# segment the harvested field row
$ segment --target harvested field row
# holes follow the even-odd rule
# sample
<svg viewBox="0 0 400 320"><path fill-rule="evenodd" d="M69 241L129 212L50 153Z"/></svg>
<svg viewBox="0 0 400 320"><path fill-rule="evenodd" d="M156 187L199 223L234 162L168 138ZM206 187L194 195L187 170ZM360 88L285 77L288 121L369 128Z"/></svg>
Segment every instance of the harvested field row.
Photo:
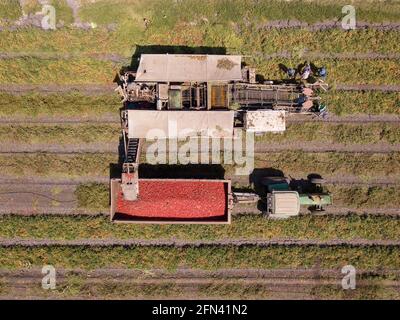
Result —
<svg viewBox="0 0 400 320"><path fill-rule="evenodd" d="M364 246L360 247L344 246L266 246L265 247L255 246L207 246L176 248L156 247L152 246L126 247L122 246L104 247L88 247L84 246L72 247L65 246L45 247L28 247L18 246L6 248L0 248L0 266L4 269L17 270L28 266L38 268L49 264L64 269L77 268L81 269L118 268L152 269L156 266L161 269L174 270L181 267L209 270L224 269L260 268L264 269L283 268L311 268L317 264L322 268L341 268L346 265L351 264L357 268L374 270L380 268L400 269L399 248L394 246Z"/></svg>
<svg viewBox="0 0 400 320"><path fill-rule="evenodd" d="M59 85L66 84L89 84L93 83L104 84L111 84L123 65L86 58L75 58L68 60L46 60L34 58L17 58L8 60L0 60L0 84L55 84ZM383 85L387 84L394 85L400 85L400 71L398 67L399 60L395 59L376 59L372 62L367 63L361 60L341 60L319 59L312 62L318 66L325 66L329 71L327 82L334 86L337 84L354 84ZM246 58L246 63L255 66L258 72L267 79L279 79L286 76L277 65L282 64L288 66L295 67L304 62L304 58L289 59L281 58L276 58L260 61L257 57Z"/></svg>
<svg viewBox="0 0 400 320"><path fill-rule="evenodd" d="M30 248L53 247L70 247L103 248L119 246L128 248L143 247L189 248L216 247L221 247L225 246L232 247L250 247L254 246L264 248L277 246L290 247L306 247L313 246L322 248L333 247L381 247L392 247L397 249L400 245L400 240L366 240L362 239L354 240L335 240L327 241L311 240L283 239L262 240L256 239L252 240L242 239L226 239L211 241L206 240L190 241L166 240L162 239L151 240L133 239L126 240L114 239L81 239L75 240L25 239L14 238L12 239L0 239L0 248L8 248L19 247Z"/></svg>
<svg viewBox="0 0 400 320"><path fill-rule="evenodd" d="M25 143L30 145L37 144L48 144L55 143L59 145L64 144L106 142L114 142L117 147L118 141L121 131L120 125L116 124L101 124L103 125L88 123L90 124L65 124L61 125L57 124L39 125L24 123L25 124L11 125L6 125L0 124L0 140L2 145L11 142L21 144Z"/></svg>
<svg viewBox="0 0 400 320"><path fill-rule="evenodd" d="M295 148L312 148L320 142L324 148L330 147L335 150L335 145L359 145L367 144L365 151L374 151L373 144L379 144L385 152L385 145L394 145L400 143L400 123L375 123L353 124L339 124L327 122L295 122L287 124L284 134L276 134L270 133L255 137L256 141L255 151L272 150L287 143L292 143ZM25 144L30 146L39 145L45 150L45 145L71 145L78 144L82 148L82 144L101 143L98 151L102 153L101 145L106 142L113 143L117 147L121 131L119 124L96 124L92 123L70 124L33 124L29 123L11 124L0 124L0 144L3 146L12 145L19 148Z"/></svg>
<svg viewBox="0 0 400 320"><path fill-rule="evenodd" d="M79 54L75 53L66 53L62 54L54 52L0 52L0 60L27 58L32 58L48 60L64 60L84 58L88 58L101 61L106 61L128 65L130 62L132 57L126 56L122 56L116 53L100 54L91 53L93 54L83 53ZM388 59L400 59L400 54L396 53L378 53L374 52L358 53L357 52L335 53L311 52L307 51L302 54L301 57L308 60L323 59L365 60ZM281 52L275 52L270 54L264 53L257 53L254 55L262 55L264 59L283 58L291 59L299 57L299 54L283 51Z"/></svg>
<svg viewBox="0 0 400 320"><path fill-rule="evenodd" d="M355 215L341 216L301 216L285 220L266 219L259 214L257 215L245 215L233 216L231 225L153 225L111 224L108 217L60 216L51 216L47 215L27 217L14 215L0 217L0 239L13 241L17 234L19 239L30 240L45 240L58 241L84 239L100 241L108 239L123 240L139 239L144 240L171 239L178 241L215 241L227 239L256 240L292 239L302 240L331 241L337 239L341 239L346 242L356 239L373 240L387 240L400 238L400 217L378 216L359 216Z"/></svg>
<svg viewBox="0 0 400 320"><path fill-rule="evenodd" d="M362 187L355 187L335 185L331 185L327 187L332 194L336 206L348 207L357 209L376 208L386 209L395 208L393 209L400 208L400 191L396 186L390 187L370 187L366 186ZM105 209L108 205L108 188L106 185L93 183L95 184L79 185L77 188L75 193L77 197L79 207L89 209ZM253 210L255 212L255 206Z"/></svg>
<svg viewBox="0 0 400 320"><path fill-rule="evenodd" d="M376 154L383 153L400 152L400 143L391 144L387 143L361 144L345 144L329 143L317 141L313 142L294 141L289 143L280 143L276 142L268 143L268 139L263 142L256 143L254 150L255 154L261 154L269 152L280 152L288 150L297 151L301 151L309 153L334 152L349 153L357 153ZM44 153L62 155L84 153L118 153L118 136L112 138L102 142L103 138L98 139L97 142L90 143L85 142L78 144L63 143L57 144L53 144L34 143L30 144L22 143L15 145L10 142L6 143L0 143L0 154L15 154ZM199 154L206 155L208 152L203 153L199 152ZM157 154L161 155L164 153L160 152ZM33 140L38 141L34 137Z"/></svg>
<svg viewBox="0 0 400 320"><path fill-rule="evenodd" d="M400 154L395 152L374 154L358 153L307 153L300 151L287 151L275 153L256 154L254 166L258 171L263 170L267 176L271 170L280 170L287 175L306 177L309 173L317 173L327 178L343 175L357 176L367 181L376 177L385 177L398 178L400 174ZM17 177L39 177L66 178L99 177L110 176L110 165L117 163L119 159L115 153L98 153L56 154L43 153L35 154L0 154L0 166L4 178ZM151 178L161 174L167 174L165 165L154 165L146 164L146 155L142 154L141 164L143 177ZM206 165L197 165L175 166L178 171L174 173L174 178L181 174L185 177L196 177L196 171ZM230 177L235 175L235 167L231 165L224 165L215 167L218 171L220 176ZM48 164L43 167L43 163Z"/></svg>
<svg viewBox="0 0 400 320"><path fill-rule="evenodd" d="M399 297L399 282L383 278L372 277L357 280L357 290L343 290L340 284L342 278L332 279L322 279L314 274L314 279L300 281L294 278L284 279L274 279L261 278L257 279L239 278L232 279L226 278L206 278L178 279L170 280L154 278L149 279L115 278L109 275L101 278L89 277L76 271L68 275L60 277L57 272L57 287L52 291L40 289L41 277L22 279L20 275L3 277L0 286L0 298L17 299L60 299L93 299L93 297L105 299L163 299L167 298L172 299L219 299L223 298L228 299L320 299L394 299Z"/></svg>
<svg viewBox="0 0 400 320"><path fill-rule="evenodd" d="M26 121L48 119L52 122L59 122L71 119L79 122L104 120L119 122L118 110L121 106L120 100L116 93L111 93L115 85L112 85L109 91L102 92L95 96L77 92L75 93L52 93L48 94L38 93L25 93L21 95L9 93L0 92L0 115L3 121L16 121L26 119ZM384 121L399 121L398 116L400 113L400 93L366 92L354 92L330 91L322 95L322 100L326 102L330 113L342 116L351 115L356 118L362 114L379 115L385 116ZM294 120L300 118L293 116L289 116L288 121ZM341 121L342 118L332 117L332 121ZM310 117L300 117L303 122ZM350 118L342 121L351 121ZM365 116L362 121L367 120ZM326 121L330 121L330 116Z"/></svg>
<svg viewBox="0 0 400 320"><path fill-rule="evenodd" d="M311 172L320 174L327 177L334 175L345 175L349 174L353 176L359 176L365 179L378 176L387 176L396 177L400 172L400 166L396 165L400 162L399 154L395 152L387 154L343 153L307 153L300 151L286 151L288 152L272 153L265 155L255 155L255 168L272 168L280 170L287 174L294 174L306 176Z"/></svg>
<svg viewBox="0 0 400 320"><path fill-rule="evenodd" d="M0 184L0 199L3 204L0 209L0 215L5 216L12 214L27 216L52 215L73 216L87 215L92 216L109 215L109 194L107 177L91 177L87 179L79 178L75 180L47 183L29 179L24 180L6 179ZM349 183L349 185L328 185L328 189L333 191L334 205L327 208L323 215L343 216L350 213L360 215L383 216L390 216L397 217L400 211L399 198L396 184L392 186L381 183L374 186L359 186ZM255 205L238 205L234 207L233 214L259 215L260 211ZM247 182L240 184L234 181L234 188L249 189ZM305 207L301 214L310 215ZM371 194L373 200L368 200ZM97 183L88 181L99 181ZM390 197L390 201L385 200Z"/></svg>

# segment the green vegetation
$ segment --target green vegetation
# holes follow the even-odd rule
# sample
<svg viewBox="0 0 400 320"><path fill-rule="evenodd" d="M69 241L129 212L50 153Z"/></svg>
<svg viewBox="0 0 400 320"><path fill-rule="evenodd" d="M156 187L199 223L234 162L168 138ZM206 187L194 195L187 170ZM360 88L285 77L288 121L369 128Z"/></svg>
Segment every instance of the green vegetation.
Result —
<svg viewBox="0 0 400 320"><path fill-rule="evenodd" d="M0 60L0 83L5 84L11 83L20 84L103 84L112 83L116 74L123 66L107 61L102 61L90 58L52 59L40 59L39 58L20 58ZM315 65L319 66L324 65L330 70L328 82L334 86L335 83L354 84L354 83L369 84L400 84L400 71L398 67L399 61L395 59L386 59L376 60L366 68L364 60L337 60L326 59L322 60L314 60ZM281 62L287 66L296 66L304 62L304 59L287 59L277 58L265 60L255 57L247 58L249 64L256 66L259 73L267 79L279 79L285 76L278 66Z"/></svg>
<svg viewBox="0 0 400 320"><path fill-rule="evenodd" d="M72 58L68 60L62 59L41 59L28 57L20 58L0 60L0 83L5 84L13 83L17 84L91 84L96 83L101 84L112 83L113 80L120 67L110 62L87 58Z"/></svg>
<svg viewBox="0 0 400 320"><path fill-rule="evenodd" d="M19 18L22 14L21 8L20 8L18 0L0 0L0 27L2 24L2 19L10 19L15 20Z"/></svg>
<svg viewBox="0 0 400 320"><path fill-rule="evenodd" d="M367 181L370 177L388 176L395 178L400 176L400 154L396 152L384 154L346 153L333 152L319 153L308 153L300 151L284 151L286 152L268 153L268 155L259 154L255 155L255 168L272 168L283 171L287 175L300 176L304 177L311 173L318 173L325 177L332 176L346 175L359 176ZM28 154L0 155L0 165L3 175L55 177L100 176L108 176L110 163L117 163L117 155L113 153L93 153L59 154L39 153L35 154ZM224 165L225 173L227 177L234 174L234 166ZM140 162L145 163L145 155Z"/></svg>
<svg viewBox="0 0 400 320"><path fill-rule="evenodd" d="M395 152L384 154L346 153L335 152L317 153L309 153L301 151L283 151L285 152L270 153L263 155L259 154L255 155L255 168L272 168L281 170L287 175L293 175L306 176L311 173L317 173L323 176L342 175L348 175L359 176L366 179L373 177L386 176L399 177L400 171L400 153ZM233 168L227 168L231 173Z"/></svg>
<svg viewBox="0 0 400 320"><path fill-rule="evenodd" d="M341 144L363 144L384 143L395 144L400 143L400 131L398 125L394 125L382 123L362 124L334 124L326 123L310 122L308 123L299 123L289 124L285 132L281 135L271 133L260 136L256 136L256 142L281 143L288 141L292 143L296 141L303 142L338 143ZM120 132L120 126L117 124L58 124L54 125L47 124L43 125L27 124L0 125L0 140L4 143L27 143L31 144L44 143L70 144L77 143L112 142L117 143Z"/></svg>
<svg viewBox="0 0 400 320"><path fill-rule="evenodd" d="M352 207L357 208L396 208L400 207L400 191L398 187L353 187L333 186L329 186L329 190L332 192L334 201L336 205L340 205Z"/></svg>
<svg viewBox="0 0 400 320"><path fill-rule="evenodd" d="M112 125L108 125L104 124L100 125L93 124L65 125L37 125L23 124L21 125L0 125L0 140L4 143L18 143L27 144L46 143L69 144L77 143L114 142L117 146L120 133L120 127L118 124Z"/></svg>
<svg viewBox="0 0 400 320"><path fill-rule="evenodd" d="M247 299L278 298L291 293L300 295L299 291L287 288L286 292L271 290L270 283L242 281L245 279L219 278L205 282L193 283L189 279L184 283L164 279L153 283L146 283L144 279L125 279L119 281L110 277L97 281L83 275L71 273L64 279L57 279L57 285L55 290L44 290L36 283L31 283L24 288L27 296L54 298L64 298L81 297L90 298L94 297L106 299L111 298L146 298L159 299L184 297L201 299L207 298ZM386 285L385 276L357 279L357 286L355 290L343 290L340 285L322 283L325 279L313 286L309 285L300 286L305 295L317 298L328 299L399 299L399 294L394 286ZM11 295L13 289L7 284L8 294Z"/></svg>
<svg viewBox="0 0 400 320"><path fill-rule="evenodd" d="M181 267L210 270L229 268L263 268L267 269L280 268L310 268L317 264L322 268L338 268L348 264L353 265L360 269L372 269L383 268L396 269L400 267L399 249L395 247L381 246L361 247L339 246L328 247L314 246L270 246L266 247L254 246L210 246L177 248L173 247L124 247L120 246L108 247L74 247L62 246L40 247L21 247L0 248L0 267L14 270L28 267L41 267L46 264L50 264L58 268L93 269L105 267L112 268L152 269L155 265L159 269L174 270Z"/></svg>
<svg viewBox="0 0 400 320"><path fill-rule="evenodd" d="M400 115L400 93L366 92L350 92L334 91L335 90L321 94L322 100L327 103L330 112L338 115L361 114L393 114Z"/></svg>
<svg viewBox="0 0 400 320"><path fill-rule="evenodd" d="M121 106L120 100L117 94L102 94L94 96L86 95L80 93L58 94L46 94L32 93L20 95L16 95L5 93L0 93L0 116L24 117L67 116L78 116L82 121L90 119L92 120L101 115L113 115L118 121L118 110Z"/></svg>
<svg viewBox="0 0 400 320"><path fill-rule="evenodd" d="M20 95L16 95L5 93L0 93L0 116L21 117L70 116L78 116L83 120L93 119L103 115L111 115L118 119L116 113L121 106L120 100L117 94L86 95L81 93L49 94L44 94L32 93ZM346 92L333 90L321 95L324 102L326 102L331 113L340 115L359 114L400 114L400 93L366 92ZM287 130L291 130L292 125Z"/></svg>
<svg viewBox="0 0 400 320"><path fill-rule="evenodd" d="M256 137L256 141L269 142L269 143L288 142L292 143L297 141L302 142L312 142L350 144L357 144L388 143L392 144L396 143L400 143L400 127L397 125L393 125L385 123L359 124L333 124L325 123L312 122L308 123L299 123L289 124L283 134L279 135L271 133Z"/></svg>
<svg viewBox="0 0 400 320"><path fill-rule="evenodd" d="M325 66L329 71L327 82L334 87L336 83L347 84L400 84L400 71L398 67L399 61L395 59L391 60L387 59L376 59L366 67L366 62L362 60L357 60L319 59L312 62L317 66ZM297 66L304 62L304 58L287 59L277 58L266 60L252 57L248 59L250 64L256 66L257 72L269 79L281 79L284 75L278 67L279 63L282 63L287 66Z"/></svg>
<svg viewBox="0 0 400 320"><path fill-rule="evenodd" d="M332 194L335 206L340 206L357 209L380 208L400 208L400 190L396 187L378 187L356 186L328 185L327 188ZM75 193L78 199L78 207L93 210L104 209L108 208L109 191L107 186L103 184L98 184L82 184L77 188ZM248 186L237 186L242 188ZM259 210L254 209L256 213Z"/></svg>
<svg viewBox="0 0 400 320"><path fill-rule="evenodd" d="M357 288L354 290L343 290L340 285L331 285L317 286L312 290L312 294L321 299L325 299L356 300L370 300L383 299L388 300L395 299L399 299L400 297L398 290L394 287L389 286L385 284L384 280L375 279L361 285L357 281Z"/></svg>
<svg viewBox="0 0 400 320"><path fill-rule="evenodd" d="M77 154L67 154L63 155L57 154L35 153L36 154L0 155L0 169L3 175L24 176L29 176L63 177L103 176L108 176L110 163L117 163L117 155L105 153L101 154L91 154L87 153Z"/></svg>
<svg viewBox="0 0 400 320"><path fill-rule="evenodd" d="M109 204L109 191L108 187L104 184L98 183L91 183L89 184L82 184L77 187L75 191L75 194L77 198L78 203L78 207L96 210L108 208ZM74 219L73 223L75 226L76 222Z"/></svg>
<svg viewBox="0 0 400 320"><path fill-rule="evenodd" d="M111 224L108 217L86 217L36 216L32 217L14 216L4 216L0 218L0 238L13 238L17 234L19 238L32 239L47 239L62 240L85 239L148 239L207 240L236 239L304 239L329 240L340 239L349 240L353 239L386 240L400 238L400 219L394 217L376 216L359 216L355 215L343 216L301 216L283 220L266 219L260 215L233 216L231 225L149 225ZM87 193L94 193L95 188L87 189ZM92 207L97 203L90 203Z"/></svg>

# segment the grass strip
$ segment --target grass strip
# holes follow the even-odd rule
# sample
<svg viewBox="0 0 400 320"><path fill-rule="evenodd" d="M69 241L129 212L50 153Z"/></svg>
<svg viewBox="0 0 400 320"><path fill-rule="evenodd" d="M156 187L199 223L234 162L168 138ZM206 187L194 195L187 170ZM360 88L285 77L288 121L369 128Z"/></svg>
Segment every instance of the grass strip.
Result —
<svg viewBox="0 0 400 320"><path fill-rule="evenodd" d="M345 207L357 209L364 209L379 208L383 209L398 208L400 207L400 190L396 187L386 187L350 186L330 185L326 187L332 195L333 199L335 205ZM104 184L90 183L92 184L82 184L77 187L75 194L78 200L78 207L93 210L106 210L109 206L109 193L108 186ZM259 212L258 210L254 208L255 212ZM241 186L234 186L236 187L241 188Z"/></svg>
<svg viewBox="0 0 400 320"><path fill-rule="evenodd" d="M68 60L60 59L42 59L27 57L19 58L0 60L0 84L27 84L91 84L95 83L100 84L112 83L117 73L121 69L122 65L113 63L108 61L104 61L88 58L72 58ZM335 83L348 84L400 84L400 69L398 68L399 60L395 59L379 59L367 62L362 60L346 60L318 59L313 61L317 66L325 66L329 71L327 82L334 86ZM259 73L267 79L280 79L286 75L279 69L279 64L283 64L289 67L295 67L304 62L304 58L285 59L281 58L275 58L267 60L254 57L249 57L246 62L256 67Z"/></svg>
<svg viewBox="0 0 400 320"><path fill-rule="evenodd" d="M120 100L117 94L87 95L79 93L57 94L46 94L32 93L20 95L16 95L0 92L0 116L24 117L67 116L78 116L83 120L109 114L115 116L117 111L121 106ZM329 112L339 115L362 114L400 114L400 93L366 92L345 92L332 90L321 95L322 99L328 106Z"/></svg>
<svg viewBox="0 0 400 320"><path fill-rule="evenodd" d="M306 176L311 173L316 173L327 176L338 175L346 175L348 174L366 179L379 176L389 176L394 177L400 175L400 153L395 152L384 154L345 153L336 152L316 153L309 153L301 151L283 151L285 152L270 153L263 155L257 154L255 157L255 168L273 168L283 171L286 175L295 174Z"/></svg>
<svg viewBox="0 0 400 320"><path fill-rule="evenodd" d="M78 116L83 120L91 119L103 115L111 114L115 116L121 106L120 100L117 94L102 94L94 96L79 93L57 94L46 94L32 93L20 95L15 95L4 92L0 94L0 116L6 116L21 117L26 116L31 117L66 116Z"/></svg>
<svg viewBox="0 0 400 320"><path fill-rule="evenodd" d="M299 239L304 240L308 239L329 240L339 239L348 240L357 239L380 240L400 239L400 219L394 217L376 216L359 216L355 215L343 216L300 216L285 220L266 219L260 215L233 216L231 225L141 225L111 224L108 217L81 217L40 216L27 217L11 215L0 217L0 238L13 238L17 234L19 238L30 239L71 240L78 239L147 239L208 240L233 239Z"/></svg>
<svg viewBox="0 0 400 320"><path fill-rule="evenodd" d="M316 122L312 123L294 123L288 125L285 132L280 135L269 133L260 136L256 136L256 142L273 143L298 142L313 142L347 144L362 144L385 143L393 144L400 143L400 131L398 125L383 123L359 124L340 124L320 123ZM73 124L53 125L47 124L43 125L29 124L15 124L11 125L0 125L0 140L3 143L12 143L39 144L48 143L67 144L82 143L109 142L114 141L117 145L120 134L120 126L117 124Z"/></svg>
<svg viewBox="0 0 400 320"><path fill-rule="evenodd" d="M236 283L219 278L207 283L189 283L180 284L173 281L164 280L157 283L138 284L137 282L125 281L123 283L114 281L111 278L98 281L78 275L70 275L64 280L58 280L55 290L44 290L36 285L25 287L26 292L26 296L37 296L49 298L72 298L70 297L105 298L168 298L187 297L200 299L208 298L245 299L276 298L291 294L295 294L296 290L287 288L286 292L271 290L271 284L255 283L247 283L240 278ZM323 284L323 283L302 287L304 291L303 295L326 299L349 299L353 300L362 299L398 299L400 296L396 289L386 285L384 277L380 278L363 279L362 286L359 281L355 290L343 290L340 284ZM12 289L7 286L3 291L11 295Z"/></svg>
<svg viewBox="0 0 400 320"><path fill-rule="evenodd" d="M308 153L301 151L284 151L286 152L270 153L266 155L259 154L255 155L255 168L273 168L281 171L288 175L306 176L311 173L318 173L323 176L342 175L350 174L367 180L372 177L383 176L397 177L400 173L400 154L396 152L384 154L344 153L335 152L319 153ZM36 153L34 154L6 154L0 155L0 165L3 175L23 176L60 177L93 176L109 176L110 164L118 162L118 155L109 153L52 154L46 153ZM229 176L234 174L234 167L230 165L224 165L225 175ZM142 154L142 164L146 157Z"/></svg>
<svg viewBox="0 0 400 320"><path fill-rule="evenodd" d="M108 125L104 124L98 125L94 124L66 125L36 125L24 124L22 125L0 125L0 140L3 143L43 144L44 143L68 144L79 143L114 142L117 148L120 132L120 126L117 124L112 124Z"/></svg>
<svg viewBox="0 0 400 320"><path fill-rule="evenodd" d="M272 246L268 247L248 246L237 247L233 246L211 246L176 248L156 247L126 247L118 246L101 248L85 247L69 247L65 246L30 248L16 246L11 248L0 248L0 267L14 270L29 267L41 267L49 264L59 268L69 269L74 268L83 269L110 268L161 269L175 270L180 267L210 270L229 268L263 268L267 269L282 268L311 268L317 264L322 268L339 268L349 264L361 269L370 269L385 268L398 269L400 265L400 259L399 248L382 246L361 247L339 246L330 247L310 246Z"/></svg>
<svg viewBox="0 0 400 320"><path fill-rule="evenodd" d="M118 155L106 153L98 154L83 153L81 154L57 154L35 153L36 154L0 155L0 167L3 175L21 176L25 176L60 177L58 178L67 177L98 176L104 176L109 174L110 164L117 162Z"/></svg>
<svg viewBox="0 0 400 320"><path fill-rule="evenodd" d="M387 123L357 124L334 124L313 122L315 123L297 123L289 124L283 134L279 135L271 133L268 133L261 136L256 136L256 141L272 143L297 142L321 142L328 143L351 144L362 144L385 143L395 144L400 142L400 127L396 125L392 125Z"/></svg>
<svg viewBox="0 0 400 320"><path fill-rule="evenodd" d="M337 115L364 114L370 114L374 115L385 114L393 114L400 115L400 93L368 92L356 92L354 91L350 92L336 91L332 90L322 94L321 95L322 100L328 105L329 111Z"/></svg>
<svg viewBox="0 0 400 320"><path fill-rule="evenodd" d="M42 59L25 57L12 59L0 60L0 84L7 84L11 83L18 84L56 84L60 85L65 84L85 84L100 83L98 84L112 83L121 66L116 65L111 62L87 58L72 58L68 60L60 59Z"/></svg>

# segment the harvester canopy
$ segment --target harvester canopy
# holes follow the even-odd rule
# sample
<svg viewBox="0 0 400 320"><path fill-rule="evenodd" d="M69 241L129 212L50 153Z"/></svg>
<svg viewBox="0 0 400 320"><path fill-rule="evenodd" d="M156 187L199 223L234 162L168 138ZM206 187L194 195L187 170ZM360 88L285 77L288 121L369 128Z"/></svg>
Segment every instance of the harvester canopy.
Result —
<svg viewBox="0 0 400 320"><path fill-rule="evenodd" d="M140 110L128 110L128 138L144 138L148 139L163 138L184 138L195 135L206 137L217 138L232 137L234 124L234 111L174 111Z"/></svg>
<svg viewBox="0 0 400 320"><path fill-rule="evenodd" d="M229 81L242 80L241 65L241 56L237 55L205 55L183 54L142 54L141 57L135 80L137 82L201 82L224 81Z"/></svg>

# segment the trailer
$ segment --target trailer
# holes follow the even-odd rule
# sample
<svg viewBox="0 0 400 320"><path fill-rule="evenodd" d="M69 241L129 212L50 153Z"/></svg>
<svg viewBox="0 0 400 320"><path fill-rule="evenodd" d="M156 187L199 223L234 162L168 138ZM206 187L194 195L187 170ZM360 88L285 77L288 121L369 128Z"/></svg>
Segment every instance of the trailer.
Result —
<svg viewBox="0 0 400 320"><path fill-rule="evenodd" d="M135 200L126 196L126 191L121 179L112 179L110 188L111 190L111 221L119 223L123 222L130 223L162 223L221 224L229 224L231 221L231 212L233 204L231 189L231 184L229 180L191 179L138 179L136 187L138 196Z"/></svg>

